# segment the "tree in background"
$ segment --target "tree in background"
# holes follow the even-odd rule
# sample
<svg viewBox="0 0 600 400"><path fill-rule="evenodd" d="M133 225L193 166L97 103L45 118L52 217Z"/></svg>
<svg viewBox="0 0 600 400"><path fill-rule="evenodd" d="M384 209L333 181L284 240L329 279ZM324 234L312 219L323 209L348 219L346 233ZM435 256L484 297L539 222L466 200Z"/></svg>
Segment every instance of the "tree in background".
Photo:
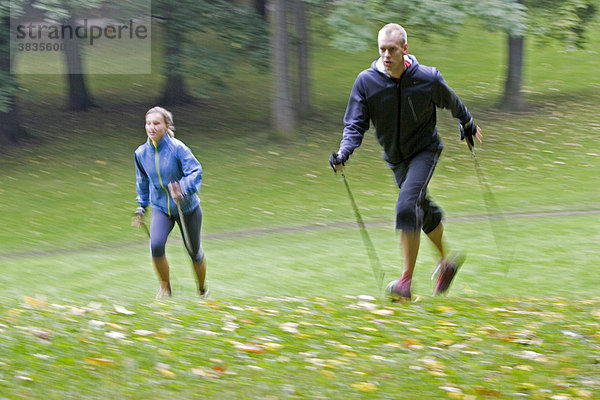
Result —
<svg viewBox="0 0 600 400"><path fill-rule="evenodd" d="M271 29L273 90L272 99L272 124L277 136L281 138L290 138L294 136L298 122L297 118L305 118L312 113L310 75L310 39L308 21L310 13L310 7L326 3L321 0L273 0L271 10L272 15ZM291 78L290 67L293 63L296 68L296 81ZM292 53L290 47L295 51L295 59L290 59ZM293 18L293 31L290 22Z"/></svg>
<svg viewBox="0 0 600 400"><path fill-rule="evenodd" d="M310 44L308 27L307 4L302 0L293 0L294 9L296 33L297 74L297 103L298 115L301 119L307 116L311 113L311 105L310 96L311 90L310 81L309 54Z"/></svg>
<svg viewBox="0 0 600 400"><path fill-rule="evenodd" d="M352 51L362 50L368 45L372 45L375 35L375 27L379 28L385 23L393 21L400 22L418 31L418 35L425 36L440 32L445 34L457 32L459 27L476 19L488 30L504 32L507 36L508 52L504 90L499 106L504 109L517 110L524 106L521 90L524 53L523 47L525 36L529 35L537 40L559 39L567 43L579 44L583 43L585 28L595 13L597 0L458 0L451 2L444 0L390 0L383 2L376 0L367 0L358 4L348 0L339 1L328 20L335 32L333 40L334 47Z"/></svg>
<svg viewBox="0 0 600 400"><path fill-rule="evenodd" d="M13 144L17 143L27 135L26 131L21 125L19 115L19 111L16 99L16 94L18 90L18 84L15 78L11 73L11 68L12 62L10 44L10 25L11 12L9 4L6 1L0 4L0 143L8 143ZM13 16L21 14L24 6L24 2L13 1L12 5L13 9Z"/></svg>
<svg viewBox="0 0 600 400"><path fill-rule="evenodd" d="M598 4L594 4L594 0L515 0L527 7L527 34L533 38L539 44L544 44L553 39L563 43L567 47L571 46L582 47L585 43L585 29L596 14ZM508 110L520 110L526 106L521 92L525 35L508 32L507 43L507 59L506 76L503 95L499 107Z"/></svg>
<svg viewBox="0 0 600 400"><path fill-rule="evenodd" d="M233 67L242 60L249 61L255 65L264 66L268 57L267 33L265 23L257 14L252 6L243 4L232 5L230 1L220 0L183 0L176 2L168 0L153 0L152 5L152 17L160 23L164 34L163 49L163 73L166 78L159 103L166 106L192 103L195 97L208 98L214 93L223 91L233 73ZM194 86L189 86L189 80L194 80Z"/></svg>
<svg viewBox="0 0 600 400"><path fill-rule="evenodd" d="M67 88L67 109L73 111L87 111L90 107L97 106L88 90L87 79L84 63L81 53L81 45L80 40L77 36L69 37L62 37L65 49L64 53L65 57ZM61 25L75 27L77 26L77 19L82 13L91 9L97 8L102 4L102 0L36 0L31 2L33 7L43 12L46 18Z"/></svg>
<svg viewBox="0 0 600 400"><path fill-rule="evenodd" d="M254 0L254 5L256 12L262 19L266 19L266 0Z"/></svg>
<svg viewBox="0 0 600 400"><path fill-rule="evenodd" d="M272 105L271 116L276 137L289 138L295 134L296 126L296 118L291 97L291 93L289 73L288 35L287 12L287 7L286 0L274 0L272 3L272 10L273 14L272 19L272 63L273 84L271 101Z"/></svg>

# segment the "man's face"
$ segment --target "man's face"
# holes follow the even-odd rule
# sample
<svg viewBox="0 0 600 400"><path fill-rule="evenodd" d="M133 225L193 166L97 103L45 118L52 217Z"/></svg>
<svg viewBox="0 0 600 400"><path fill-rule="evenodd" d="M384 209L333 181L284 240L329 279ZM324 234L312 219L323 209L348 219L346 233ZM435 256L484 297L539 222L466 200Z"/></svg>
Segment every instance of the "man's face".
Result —
<svg viewBox="0 0 600 400"><path fill-rule="evenodd" d="M385 31L379 33L378 40L379 53L386 71L389 75L398 79L405 69L404 61L403 58L406 53L407 55L408 45L402 42L401 36L398 32L390 31Z"/></svg>

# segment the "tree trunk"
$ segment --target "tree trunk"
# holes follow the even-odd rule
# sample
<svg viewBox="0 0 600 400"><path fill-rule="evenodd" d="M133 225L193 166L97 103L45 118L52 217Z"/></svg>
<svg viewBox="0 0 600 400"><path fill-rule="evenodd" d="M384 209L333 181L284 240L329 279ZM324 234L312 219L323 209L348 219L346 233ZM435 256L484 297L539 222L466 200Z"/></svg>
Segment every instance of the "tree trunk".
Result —
<svg viewBox="0 0 600 400"><path fill-rule="evenodd" d="M264 0L255 0L254 3L255 9L257 13L258 14L264 19L266 19L266 1Z"/></svg>
<svg viewBox="0 0 600 400"><path fill-rule="evenodd" d="M6 16L0 20L0 29L4 32L0 32L0 73L6 77L4 84L8 87L0 89L5 93L4 95L6 100L4 109L0 109L0 143L14 144L18 143L21 139L27 137L27 131L21 127L18 109L15 96L10 88L11 82L8 81L15 79L11 72L11 67L10 38L8 34L10 31L10 17Z"/></svg>
<svg viewBox="0 0 600 400"><path fill-rule="evenodd" d="M80 48L78 39L74 34L71 39L66 34L63 42L65 46L65 52L67 71L66 77L67 81L68 90L67 109L74 111L86 111L91 107L96 106L92 98L87 89ZM70 17L62 22L63 24L75 28L76 24L74 17Z"/></svg>
<svg viewBox="0 0 600 400"><path fill-rule="evenodd" d="M180 29L177 25L171 22L172 3L168 3L165 28L165 67L166 82L159 100L159 105L164 106L169 106L187 104L193 103L194 98L187 91L181 66L183 57L181 45L182 47L183 36Z"/></svg>
<svg viewBox="0 0 600 400"><path fill-rule="evenodd" d="M296 129L295 119L291 97L289 74L288 42L286 14L286 0L274 0L273 3L272 50L273 85L272 104L272 116L273 128L277 138L286 139L294 138Z"/></svg>
<svg viewBox="0 0 600 400"><path fill-rule="evenodd" d="M309 41L307 25L307 21L306 4L301 0L295 0L296 31L298 38L297 46L298 68L298 115L303 118L307 116L311 113L310 93L309 53Z"/></svg>
<svg viewBox="0 0 600 400"><path fill-rule="evenodd" d="M8 101L8 107L7 111L0 111L0 143L16 144L28 137L27 131L21 127L18 109L16 102L16 98L13 94Z"/></svg>
<svg viewBox="0 0 600 400"><path fill-rule="evenodd" d="M508 38L508 49L507 72L503 97L501 101L500 108L508 110L521 110L525 105L522 97L521 88L523 64L524 37L516 37L509 35Z"/></svg>

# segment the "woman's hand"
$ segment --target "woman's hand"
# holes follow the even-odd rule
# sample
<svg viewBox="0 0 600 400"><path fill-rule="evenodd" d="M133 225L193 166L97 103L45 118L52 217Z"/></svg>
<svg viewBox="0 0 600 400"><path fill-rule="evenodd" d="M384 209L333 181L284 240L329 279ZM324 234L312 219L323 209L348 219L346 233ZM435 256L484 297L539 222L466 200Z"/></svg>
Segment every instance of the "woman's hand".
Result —
<svg viewBox="0 0 600 400"><path fill-rule="evenodd" d="M174 181L168 184L169 191L171 196L174 200L178 202L183 199L183 195L180 187L178 182Z"/></svg>

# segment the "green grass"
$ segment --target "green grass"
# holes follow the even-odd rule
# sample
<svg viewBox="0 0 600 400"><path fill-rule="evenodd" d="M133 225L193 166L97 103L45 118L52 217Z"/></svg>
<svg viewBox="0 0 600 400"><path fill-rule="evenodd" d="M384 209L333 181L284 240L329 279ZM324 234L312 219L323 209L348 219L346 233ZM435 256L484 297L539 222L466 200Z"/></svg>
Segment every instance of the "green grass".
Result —
<svg viewBox="0 0 600 400"><path fill-rule="evenodd" d="M135 200L133 150L144 141L143 115L160 93L161 75L89 76L89 84L101 108L78 114L60 109L65 86L61 76L23 75L20 102L24 124L37 139L32 146L5 150L0 162L4 174L0 178L0 288L0 398L197 398L366 398L594 398L600 395L600 354L597 252L600 200L600 126L595 115L600 99L594 66L600 61L597 53L590 50L566 52L558 48L529 48L525 84L530 111L508 114L493 109L502 89L503 37L477 31L477 42L468 30L462 36L427 44L411 38L411 50L422 63L437 65L474 114L484 131L484 146L477 146L477 160L497 203L492 211L506 216L490 219L469 151L458 140L457 123L441 111L438 124L446 146L429 191L446 212L446 237L449 248L466 252L468 257L447 298L433 297L430 275L438 257L424 238L412 289L418 301L394 306L382 301L342 180L331 172L327 158L340 142L342 114L354 77L376 54L349 55L319 45L313 58L315 113L302 124L297 140L283 144L268 140L268 79L241 65L236 88L210 101L173 109L178 137L189 145L203 165L203 231L212 301L202 303L195 295L193 275L178 232L173 232L167 246L175 297L166 303L152 300L157 286L144 233L130 226ZM370 133L347 165L347 176L389 281L401 273L401 251L392 223L397 190ZM552 62L563 57L578 61L557 69ZM136 312L132 315L117 312L114 304ZM379 300L359 300L363 294Z"/></svg>
<svg viewBox="0 0 600 400"><path fill-rule="evenodd" d="M286 298L258 298L235 302L181 300L123 306L109 298L91 298L89 303L71 302L49 303L39 299L26 298L23 303L10 302L0 308L2 362L0 366L0 388L12 398L68 399L73 398L246 398L251 399L292 398L429 398L594 398L600 394L597 380L599 301L568 301L558 298L534 299L523 298L477 299L429 299L403 306L384 306L366 298Z"/></svg>

